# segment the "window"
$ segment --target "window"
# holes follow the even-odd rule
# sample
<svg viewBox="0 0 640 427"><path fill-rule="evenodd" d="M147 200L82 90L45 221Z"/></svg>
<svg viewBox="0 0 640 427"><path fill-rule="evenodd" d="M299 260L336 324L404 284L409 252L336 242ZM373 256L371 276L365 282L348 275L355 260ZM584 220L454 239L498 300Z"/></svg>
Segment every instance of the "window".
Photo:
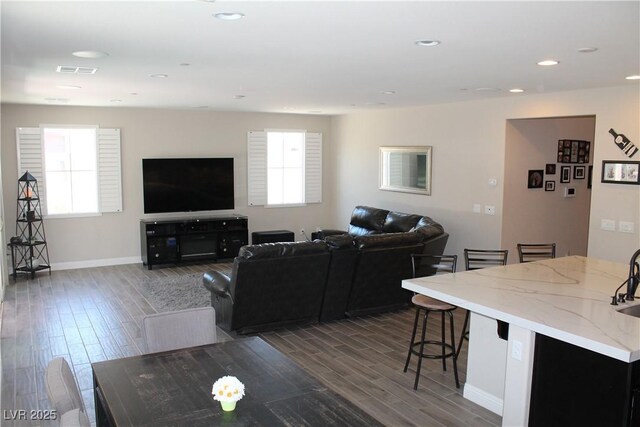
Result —
<svg viewBox="0 0 640 427"><path fill-rule="evenodd" d="M296 205L321 202L322 164L322 135L318 133L310 133L303 131L284 130L274 131L273 130L249 132L248 139L248 206L264 205L269 206Z"/></svg>
<svg viewBox="0 0 640 427"><path fill-rule="evenodd" d="M39 128L17 128L18 162L18 170L19 176L28 170L37 180L44 214L48 216L91 215L107 212L122 212L122 197L120 151L120 129L103 129L93 126L48 126L44 125Z"/></svg>
<svg viewBox="0 0 640 427"><path fill-rule="evenodd" d="M43 143L45 163L45 178L47 198L46 205L48 215L98 213L97 145L95 128L43 128Z"/></svg>
<svg viewBox="0 0 640 427"><path fill-rule="evenodd" d="M305 203L304 184L304 132L267 132L267 205L300 204Z"/></svg>

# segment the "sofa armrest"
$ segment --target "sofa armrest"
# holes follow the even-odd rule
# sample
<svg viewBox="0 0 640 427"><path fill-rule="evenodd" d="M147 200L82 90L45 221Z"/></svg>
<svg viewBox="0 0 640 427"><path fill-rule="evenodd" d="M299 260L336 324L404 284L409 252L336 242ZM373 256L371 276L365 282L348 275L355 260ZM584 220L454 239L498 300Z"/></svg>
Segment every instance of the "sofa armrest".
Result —
<svg viewBox="0 0 640 427"><path fill-rule="evenodd" d="M213 271L211 272L205 272L203 276L203 283L204 287L212 293L224 298L228 297L233 301L230 291L231 278L225 274L217 271Z"/></svg>

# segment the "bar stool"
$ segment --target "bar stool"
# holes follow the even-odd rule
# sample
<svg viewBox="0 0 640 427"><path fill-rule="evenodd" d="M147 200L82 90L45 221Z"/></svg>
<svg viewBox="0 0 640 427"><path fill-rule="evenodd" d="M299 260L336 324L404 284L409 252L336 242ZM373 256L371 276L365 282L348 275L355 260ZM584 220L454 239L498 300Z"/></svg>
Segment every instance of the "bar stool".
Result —
<svg viewBox="0 0 640 427"><path fill-rule="evenodd" d="M524 244L518 243L517 246L520 264L521 263L536 261L546 259L551 259L555 258L556 243L544 244Z"/></svg>
<svg viewBox="0 0 640 427"><path fill-rule="evenodd" d="M503 266L507 264L508 250L495 250L473 249L464 249L465 267L467 271L502 265ZM469 332L468 327L470 315L469 311L467 310L464 321L459 344L457 350L457 357L459 354L464 340L469 340Z"/></svg>
<svg viewBox="0 0 640 427"><path fill-rule="evenodd" d="M452 357L456 387L460 389L457 367L457 356L455 342L453 312L457 307L436 299L422 295L417 294L411 299L416 308L416 312L409 349L403 372L407 372L412 353L418 356L418 362L413 390L417 390L423 358L436 359L442 359L443 371L447 371L446 358ZM428 276L441 273L451 273L456 271L457 255L450 256L446 255L441 256L417 254L412 254L413 278ZM441 313L441 340L427 340L426 335L428 315L432 313ZM424 310L424 314L420 341L414 342L421 310ZM451 344L446 342L445 332L445 313L449 316ZM432 345L441 347L441 354L431 354L425 353L425 345Z"/></svg>

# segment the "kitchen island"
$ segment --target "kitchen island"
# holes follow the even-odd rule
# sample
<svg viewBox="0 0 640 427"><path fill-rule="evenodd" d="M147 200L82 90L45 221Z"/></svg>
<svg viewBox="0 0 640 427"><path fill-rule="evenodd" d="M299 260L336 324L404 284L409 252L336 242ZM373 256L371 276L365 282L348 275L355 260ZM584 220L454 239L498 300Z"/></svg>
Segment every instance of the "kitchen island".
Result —
<svg viewBox="0 0 640 427"><path fill-rule="evenodd" d="M640 319L616 311L632 304L610 305L611 297L618 286L628 277L628 265L579 256L570 257L413 279L403 281L403 288L444 301L472 311L465 397L482 404L494 400L494 405L482 405L502 414L504 426L544 425L551 419L557 424L579 424L579 420L597 421L604 425L638 425L640 421L632 418L632 404L635 389L640 387ZM495 332L496 319L509 324L508 342L500 341ZM500 391L487 393L489 399L476 399L485 390L496 389L489 382L496 377L503 385Z"/></svg>

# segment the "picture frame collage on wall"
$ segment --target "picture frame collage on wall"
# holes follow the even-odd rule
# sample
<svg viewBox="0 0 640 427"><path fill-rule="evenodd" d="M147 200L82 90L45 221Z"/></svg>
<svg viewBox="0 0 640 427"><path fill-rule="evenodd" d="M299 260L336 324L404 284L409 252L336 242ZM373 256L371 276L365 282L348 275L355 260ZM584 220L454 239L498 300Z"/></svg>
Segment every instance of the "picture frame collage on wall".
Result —
<svg viewBox="0 0 640 427"><path fill-rule="evenodd" d="M589 163L590 155L590 141L562 139L563 140L558 140L557 163L570 163L585 164Z"/></svg>
<svg viewBox="0 0 640 427"><path fill-rule="evenodd" d="M549 179L552 175L556 175L557 165L555 164L546 164L544 170L540 169L533 169L528 171L528 189L536 189L543 188L547 191L555 191L556 185L556 181L553 179ZM584 165L564 166L560 166L560 175L559 179L560 183L570 183L572 179L575 180L582 180L588 177L588 188L591 188L592 172L592 165Z"/></svg>

